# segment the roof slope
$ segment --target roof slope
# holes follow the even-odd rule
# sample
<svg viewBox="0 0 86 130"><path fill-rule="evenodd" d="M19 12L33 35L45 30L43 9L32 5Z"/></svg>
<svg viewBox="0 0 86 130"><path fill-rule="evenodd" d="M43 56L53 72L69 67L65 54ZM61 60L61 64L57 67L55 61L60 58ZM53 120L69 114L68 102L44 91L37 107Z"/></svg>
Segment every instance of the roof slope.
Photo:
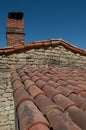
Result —
<svg viewBox="0 0 86 130"><path fill-rule="evenodd" d="M86 56L86 51L83 50L78 48L79 47L76 47L62 40L51 40L47 41L42 41L30 43L21 45L21 44L14 46L6 48L0 49L0 55L8 55L14 53L16 53L28 50L40 48L44 48L42 47L46 48L50 46L54 47L60 45L64 46L66 48L76 54L76 53L80 53L78 54Z"/></svg>
<svg viewBox="0 0 86 130"><path fill-rule="evenodd" d="M56 67L40 68L23 68L17 69L13 66L11 69L13 92L15 102L15 106L17 110L19 121L20 130L71 130L86 130L86 79L86 68L60 68Z"/></svg>

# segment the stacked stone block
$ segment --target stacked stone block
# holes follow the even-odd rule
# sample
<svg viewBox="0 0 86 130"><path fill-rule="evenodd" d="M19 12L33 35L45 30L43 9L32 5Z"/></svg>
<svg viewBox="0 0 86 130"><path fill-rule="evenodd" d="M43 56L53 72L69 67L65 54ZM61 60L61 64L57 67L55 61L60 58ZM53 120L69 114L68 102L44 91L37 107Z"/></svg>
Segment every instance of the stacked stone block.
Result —
<svg viewBox="0 0 86 130"><path fill-rule="evenodd" d="M0 71L0 130L15 130L15 111L13 98L12 89L10 78L10 73L8 72Z"/></svg>

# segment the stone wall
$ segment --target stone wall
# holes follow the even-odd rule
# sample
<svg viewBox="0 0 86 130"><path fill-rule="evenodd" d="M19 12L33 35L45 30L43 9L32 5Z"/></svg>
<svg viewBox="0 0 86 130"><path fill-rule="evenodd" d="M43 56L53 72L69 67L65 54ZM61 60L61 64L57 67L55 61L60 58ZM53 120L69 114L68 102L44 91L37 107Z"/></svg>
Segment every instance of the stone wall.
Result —
<svg viewBox="0 0 86 130"><path fill-rule="evenodd" d="M71 67L78 66L85 67L86 65L86 57L84 56L80 56L79 54L75 54L66 49L62 46L58 46L56 47L50 47L46 49L42 48L40 49L34 49L30 50L20 53L16 53L6 56L4 55L0 56L0 130L15 130L15 115L14 104L12 90L11 80L10 71L10 66L13 65L17 67L27 66L30 67L48 66L55 66L66 67L70 66Z"/></svg>
<svg viewBox="0 0 86 130"><path fill-rule="evenodd" d="M12 89L10 77L10 73L5 71L4 73L4 68L1 72L0 70L0 130L14 130L15 128L15 114L14 110L15 111L14 107L14 103L13 98Z"/></svg>
<svg viewBox="0 0 86 130"><path fill-rule="evenodd" d="M16 55L16 53L6 56L4 55L0 56L0 69L4 69L4 71L10 68L10 65L15 65L16 67L20 67L24 65L27 66L32 66L39 67L40 65L43 66L47 65L48 66L57 66L64 67L73 66L71 67L75 66L79 66L83 67L86 66L86 56L82 56L79 54L75 54L70 51L66 49L62 46L58 45L60 46L54 47L50 47L46 49L42 48L38 49L32 49L21 53L17 53Z"/></svg>

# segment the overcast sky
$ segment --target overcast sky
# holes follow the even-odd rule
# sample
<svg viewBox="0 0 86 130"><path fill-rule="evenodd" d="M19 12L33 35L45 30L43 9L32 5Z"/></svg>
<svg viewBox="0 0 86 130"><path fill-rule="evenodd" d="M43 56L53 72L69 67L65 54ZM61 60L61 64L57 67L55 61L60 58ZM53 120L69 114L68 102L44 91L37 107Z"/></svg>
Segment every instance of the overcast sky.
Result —
<svg viewBox="0 0 86 130"><path fill-rule="evenodd" d="M86 50L86 0L0 0L0 48L7 46L6 37L6 18L8 17L8 13L11 12L23 12L24 14L24 18L25 30L24 28L25 34L25 43L42 40L57 39L61 38L66 41L78 47Z"/></svg>

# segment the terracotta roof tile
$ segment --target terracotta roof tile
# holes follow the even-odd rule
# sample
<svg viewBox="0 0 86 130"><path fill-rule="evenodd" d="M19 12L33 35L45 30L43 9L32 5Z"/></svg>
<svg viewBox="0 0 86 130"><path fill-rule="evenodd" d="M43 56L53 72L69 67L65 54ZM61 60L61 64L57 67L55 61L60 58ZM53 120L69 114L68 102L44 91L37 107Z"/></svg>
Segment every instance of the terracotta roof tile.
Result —
<svg viewBox="0 0 86 130"><path fill-rule="evenodd" d="M54 96L53 99L54 101L57 105L62 107L64 111L68 109L68 108L72 106L76 106L76 102L75 104L73 101L61 94L58 94Z"/></svg>
<svg viewBox="0 0 86 130"><path fill-rule="evenodd" d="M71 106L73 107L69 107L67 110L68 113L72 120L83 130L85 130L86 128L85 122L86 118L86 113L81 110L77 107L75 106Z"/></svg>
<svg viewBox="0 0 86 130"><path fill-rule="evenodd" d="M42 41L30 43L25 44L21 45L20 44L18 45L6 48L4 48L0 49L0 55L4 55L2 54L8 55L14 53L19 53L19 52L33 49L42 48L46 48L50 46L54 47L59 45L63 46L67 49L71 51L76 54L77 53L81 55L85 55L86 57L86 51L78 48L62 40L50 40L46 41Z"/></svg>
<svg viewBox="0 0 86 130"><path fill-rule="evenodd" d="M51 124L51 126L52 126L54 130L61 130L59 129L68 130L75 130L73 129L78 130L82 130L74 123L73 123L71 119L67 116L63 115L63 113L57 109L53 109L47 113L47 117L51 120L49 120Z"/></svg>
<svg viewBox="0 0 86 130"><path fill-rule="evenodd" d="M45 118L37 108L34 103L28 100L26 101L25 101L19 105L18 109L19 121L21 122L20 129L21 130L26 130L30 129L34 127L36 127L37 124L43 125L45 129L47 126L47 128L48 129L47 125L48 127L49 123L48 122Z"/></svg>
<svg viewBox="0 0 86 130"><path fill-rule="evenodd" d="M67 88L62 86L59 86L55 89L57 90L61 93L66 96L68 96L72 93L77 93L73 90L71 90Z"/></svg>
<svg viewBox="0 0 86 130"><path fill-rule="evenodd" d="M20 129L23 130L28 130L26 129L34 130L36 129L41 130L39 129L46 130L58 130L62 129L67 130L86 130L86 85L86 77L85 72L86 68L67 68L69 67L63 68L54 67L42 68L24 68L26 67L18 69L15 68L11 69L13 92L15 104L15 106L17 110L19 121Z"/></svg>
<svg viewBox="0 0 86 130"><path fill-rule="evenodd" d="M86 99L85 99L82 97L76 94L72 93L68 96L68 97L78 105L78 107L79 107L83 110L85 111L86 109Z"/></svg>
<svg viewBox="0 0 86 130"><path fill-rule="evenodd" d="M42 88L43 90L47 95L49 98L53 99L54 96L60 93L60 92L55 90L54 88L49 85L46 85Z"/></svg>
<svg viewBox="0 0 86 130"><path fill-rule="evenodd" d="M39 124L35 124L34 126L29 129L30 130L49 130L49 128L45 125L41 123L37 123Z"/></svg>

